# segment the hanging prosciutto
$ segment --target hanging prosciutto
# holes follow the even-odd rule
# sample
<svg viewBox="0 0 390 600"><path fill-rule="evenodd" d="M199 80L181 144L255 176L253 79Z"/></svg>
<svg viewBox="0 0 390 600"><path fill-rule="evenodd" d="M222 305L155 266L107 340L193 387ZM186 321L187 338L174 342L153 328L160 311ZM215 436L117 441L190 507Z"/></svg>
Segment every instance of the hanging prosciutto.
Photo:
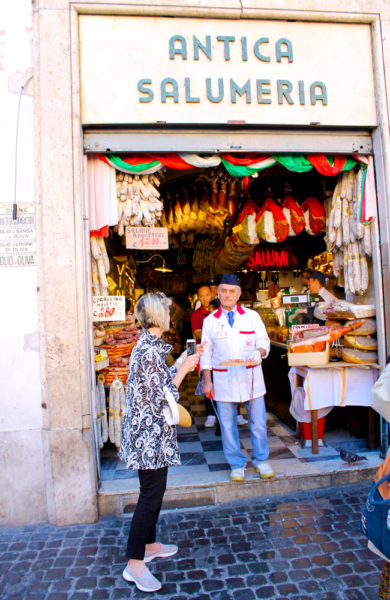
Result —
<svg viewBox="0 0 390 600"><path fill-rule="evenodd" d="M299 235L305 228L305 219L302 210L294 199L291 194L287 194L282 202L282 209L286 219L289 225L289 230L288 237Z"/></svg>
<svg viewBox="0 0 390 600"><path fill-rule="evenodd" d="M257 223L256 227L256 231L259 238L271 243L277 243L285 241L289 234L289 224L281 207L270 197L268 197L263 204L258 213L256 219Z"/></svg>
<svg viewBox="0 0 390 600"><path fill-rule="evenodd" d="M238 236L241 241L245 244L255 245L259 243L258 236L256 232L256 219L259 208L253 201L248 199L242 209L237 221L237 225L241 225L241 229L237 230Z"/></svg>
<svg viewBox="0 0 390 600"><path fill-rule="evenodd" d="M306 232L312 235L317 235L323 231L326 225L326 219L324 207L323 205L317 198L308 196L301 206L304 215L305 221L305 226Z"/></svg>

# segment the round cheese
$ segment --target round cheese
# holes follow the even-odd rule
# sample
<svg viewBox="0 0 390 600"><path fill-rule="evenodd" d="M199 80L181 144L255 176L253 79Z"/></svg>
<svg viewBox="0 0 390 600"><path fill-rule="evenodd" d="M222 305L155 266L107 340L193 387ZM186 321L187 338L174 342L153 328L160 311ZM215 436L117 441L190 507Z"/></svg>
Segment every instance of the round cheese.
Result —
<svg viewBox="0 0 390 600"><path fill-rule="evenodd" d="M363 324L359 328L355 329L348 333L348 335L353 336L363 336L367 335L368 336L376 333L376 319L365 319ZM356 322L360 321L360 319L353 321L348 321L347 325L351 325Z"/></svg>
<svg viewBox="0 0 390 600"><path fill-rule="evenodd" d="M377 352L375 352L360 350L353 348L344 348L341 356L343 361L351 363L359 364L370 363L376 363L378 358Z"/></svg>
<svg viewBox="0 0 390 600"><path fill-rule="evenodd" d="M357 335L348 335L350 334L344 336L344 346L351 348L356 348L362 350L373 351L377 349L377 343L376 339L370 336L366 335L359 336Z"/></svg>

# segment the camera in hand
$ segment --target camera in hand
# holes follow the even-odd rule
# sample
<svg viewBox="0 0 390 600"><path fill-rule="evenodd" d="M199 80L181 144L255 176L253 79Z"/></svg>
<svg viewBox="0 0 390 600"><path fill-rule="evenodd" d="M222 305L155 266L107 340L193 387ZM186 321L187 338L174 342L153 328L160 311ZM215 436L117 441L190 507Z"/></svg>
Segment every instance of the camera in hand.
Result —
<svg viewBox="0 0 390 600"><path fill-rule="evenodd" d="M190 356L196 354L196 340L194 339L190 339L186 341L186 344L187 356Z"/></svg>

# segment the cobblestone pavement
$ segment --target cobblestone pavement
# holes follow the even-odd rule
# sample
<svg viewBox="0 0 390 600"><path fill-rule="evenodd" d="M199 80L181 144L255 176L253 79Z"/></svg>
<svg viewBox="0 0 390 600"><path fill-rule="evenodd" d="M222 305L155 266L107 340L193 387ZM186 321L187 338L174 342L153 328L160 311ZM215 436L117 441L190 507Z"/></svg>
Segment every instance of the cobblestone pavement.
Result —
<svg viewBox="0 0 390 600"><path fill-rule="evenodd" d="M368 551L365 539L359 532L358 521L370 484L365 483L329 489L300 492L282 496L250 499L217 506L167 511L161 513L158 530L162 541L179 543L179 553L173 558L154 560L150 565L152 571L163 583L161 592L148 594L137 591L134 585L125 583L121 576L125 563L124 551L131 516L114 516L101 518L96 524L59 527L48 525L0 529L0 600L59 600L161 598L172 600L250 600L258 598L298 600L364 600L377 599L377 586L383 561Z"/></svg>

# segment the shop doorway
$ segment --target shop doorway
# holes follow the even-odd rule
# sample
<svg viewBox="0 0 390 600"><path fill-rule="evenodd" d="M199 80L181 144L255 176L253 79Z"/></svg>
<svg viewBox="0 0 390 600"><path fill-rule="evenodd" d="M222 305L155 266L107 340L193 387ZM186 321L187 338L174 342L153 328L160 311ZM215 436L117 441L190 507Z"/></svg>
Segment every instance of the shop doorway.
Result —
<svg viewBox="0 0 390 600"><path fill-rule="evenodd" d="M288 443L299 443L290 410L291 392L288 378L287 345L291 335L291 325L300 323L297 313L304 320L306 306L285 306L271 303L271 299L303 292L302 271L309 266L324 273L334 285L336 299L345 300L345 281L333 273L333 255L328 243L329 217L336 186L340 181L340 172L325 175L312 168L302 172L292 171L281 161L272 159L267 167L250 173L251 167L244 163L259 157L242 153L232 155L215 165L202 168L194 165L182 170L176 168L185 155L179 157L174 165L172 155L163 155L168 165L149 175L144 168L137 176L133 167L157 162L162 156L123 154L119 157L106 156L106 165L115 170L116 199L137 181L156 190L155 198L163 201L163 210L154 223L153 211L149 211L149 216L136 211L132 222L108 225L103 237L109 263L105 284L101 287L99 264L92 268L95 287L93 294L127 296L128 319L121 322L95 323L94 335L96 354L102 349L108 350L109 365L99 372L104 375L106 414L113 412L117 422L112 425L113 441L103 442L104 463L121 479L115 454L115 434L119 429L121 399L118 393L110 410L109 389L116 377L125 385L131 346L137 338L136 324L131 317L134 304L141 293L158 288L174 298L178 310L184 313L179 325L172 329L170 338L175 356L189 334L188 315L194 307L196 288L202 283L207 284L222 272L239 272L242 280L242 303L259 312L267 326L274 350L273 365L268 372L265 364L268 393L266 401L269 412L269 421ZM288 236L282 241L281 226L272 212L263 219L263 233L271 235L272 241L251 239L250 202L260 209L268 198L278 207L290 194L299 208L308 198L315 198L323 206L322 223L317 232L312 230L316 203L311 202L312 219L299 234ZM154 225L167 227L169 235L169 249L150 250L126 248L125 225L144 227ZM371 255L365 254L369 279L365 289L355 290L352 304L374 306L381 286L375 233L376 223L370 226ZM202 398L194 397L195 381L191 381L186 390L188 404L198 420L197 434L201 433L205 418ZM361 440L368 440L366 408L360 417L353 418ZM208 452L220 452L218 433L213 430L200 443L202 448L219 448ZM211 462L207 456L199 457L197 440L192 452L187 445L186 461L201 460L206 466L224 464ZM363 350L377 352L375 364L382 359L381 333L377 327L372 336L376 340L377 347ZM103 405L102 401L96 410L98 428L102 433ZM345 443L350 444L350 423L340 419L347 434ZM350 170L356 175L362 167L353 157L349 157L355 164ZM371 445L379 443L379 433L371 432ZM213 466L214 473L223 474L224 469ZM210 160L209 155L201 155L198 162ZM245 448L246 433L243 428L241 437ZM325 157L331 167L335 157ZM364 445L359 441L354 447L361 450ZM340 263L339 271L344 277L344 268ZM336 353L344 351L340 343ZM275 378L275 365L280 367ZM344 409L335 407L334 414ZM337 418L332 430L337 430ZM244 174L243 165L249 174Z"/></svg>

